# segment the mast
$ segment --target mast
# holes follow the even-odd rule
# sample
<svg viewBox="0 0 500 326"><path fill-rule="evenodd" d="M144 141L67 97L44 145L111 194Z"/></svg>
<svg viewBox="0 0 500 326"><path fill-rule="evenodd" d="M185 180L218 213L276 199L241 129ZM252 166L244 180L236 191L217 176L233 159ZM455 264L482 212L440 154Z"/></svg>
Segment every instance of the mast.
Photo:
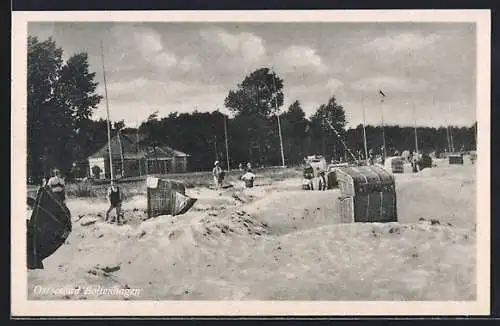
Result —
<svg viewBox="0 0 500 326"><path fill-rule="evenodd" d="M218 160L217 144L217 137L218 136L214 135L214 143L213 141L214 145L215 159L216 160Z"/></svg>
<svg viewBox="0 0 500 326"><path fill-rule="evenodd" d="M450 128L450 139L452 152L455 152L454 142L453 133L453 125L451 125Z"/></svg>
<svg viewBox="0 0 500 326"><path fill-rule="evenodd" d="M451 152L450 138L449 129L449 125L447 121L446 128L446 132L447 142L448 152L452 153Z"/></svg>
<svg viewBox="0 0 500 326"><path fill-rule="evenodd" d="M228 172L230 171L230 167L229 154L228 145L227 128L227 122L226 115L223 114L224 118L224 124L225 140L226 150L227 168Z"/></svg>
<svg viewBox="0 0 500 326"><path fill-rule="evenodd" d="M139 175L142 176L141 160L139 154L140 156L139 138L139 130L140 124L138 120L137 124L136 135L136 148L138 161Z"/></svg>
<svg viewBox="0 0 500 326"><path fill-rule="evenodd" d="M274 71L273 69L273 76L272 74L273 80L274 94L275 99L274 104L275 102L275 107L278 125L279 133L280 145L282 162L282 166L284 169L285 165L285 160L283 146L282 135L280 123L280 119L278 110L277 95L277 90L275 82L275 78Z"/></svg>
<svg viewBox="0 0 500 326"><path fill-rule="evenodd" d="M365 160L368 165L368 153L367 146L366 131L365 127L366 123L365 110L363 99L363 97L361 97L361 101L363 117L363 136L364 144Z"/></svg>
<svg viewBox="0 0 500 326"><path fill-rule="evenodd" d="M380 102L381 117L382 131L383 152L383 154L384 162L387 156L386 148L385 135L385 127L383 109L383 98Z"/></svg>
<svg viewBox="0 0 500 326"><path fill-rule="evenodd" d="M419 150L418 145L417 127L416 120L416 114L414 101L413 100L412 106L413 106L414 124L414 128L415 146L416 152L417 154Z"/></svg>
<svg viewBox="0 0 500 326"><path fill-rule="evenodd" d="M450 152L453 153L455 152L454 146L453 133L453 126L450 126L450 123L448 119L447 125L448 143ZM449 106L448 109L448 113L451 114L451 106Z"/></svg>
<svg viewBox="0 0 500 326"><path fill-rule="evenodd" d="M349 148L338 132L333 125L329 120L327 116L326 117L325 115L324 120L328 125L334 132L338 138L345 149L353 159L356 162L358 162L358 160L356 157Z"/></svg>
<svg viewBox="0 0 500 326"><path fill-rule="evenodd" d="M124 160L123 147L121 139L121 130L119 129L117 129L117 133L118 141L120 149L121 168L121 176L123 179L124 175Z"/></svg>
<svg viewBox="0 0 500 326"><path fill-rule="evenodd" d="M109 106L106 79L105 69L103 43L101 39L101 55L102 63L103 75L105 94L106 109L107 117L107 125L108 147L108 151L110 170L110 180L112 184L114 181L114 174L112 160L111 139L111 137L110 132L111 134Z"/></svg>

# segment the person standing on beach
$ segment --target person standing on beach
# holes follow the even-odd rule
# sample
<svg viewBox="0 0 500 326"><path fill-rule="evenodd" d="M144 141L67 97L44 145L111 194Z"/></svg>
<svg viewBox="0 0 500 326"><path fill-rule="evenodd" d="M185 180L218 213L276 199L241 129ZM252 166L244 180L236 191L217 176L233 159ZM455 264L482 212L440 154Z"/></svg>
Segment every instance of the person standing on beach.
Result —
<svg viewBox="0 0 500 326"><path fill-rule="evenodd" d="M318 175L319 181L319 188L318 190L324 191L326 190L328 186L327 179L325 173L325 171L321 170Z"/></svg>
<svg viewBox="0 0 500 326"><path fill-rule="evenodd" d="M411 160L412 164L412 169L414 173L419 172L419 168L418 164L419 160L419 156L417 152L413 152Z"/></svg>
<svg viewBox="0 0 500 326"><path fill-rule="evenodd" d="M220 163L219 161L215 161L213 170L212 172L214 181L214 185L216 190L219 190L222 185L222 180L223 172L221 166L220 168Z"/></svg>
<svg viewBox="0 0 500 326"><path fill-rule="evenodd" d="M241 177L241 180L243 180L246 188L252 188L254 185L255 175L252 170L252 169L247 167L245 174L244 173Z"/></svg>
<svg viewBox="0 0 500 326"><path fill-rule="evenodd" d="M123 220L121 213L122 196L121 193L120 188L112 181L107 193L107 198L110 205L110 206L106 212L105 222L109 221L109 214L114 208L116 211L116 223L119 224L124 221ZM122 219L121 221L120 223L120 219Z"/></svg>
<svg viewBox="0 0 500 326"><path fill-rule="evenodd" d="M47 182L45 186L49 188L59 201L64 202L65 200L65 182L63 178L61 176L60 170L56 168L53 171L53 175Z"/></svg>

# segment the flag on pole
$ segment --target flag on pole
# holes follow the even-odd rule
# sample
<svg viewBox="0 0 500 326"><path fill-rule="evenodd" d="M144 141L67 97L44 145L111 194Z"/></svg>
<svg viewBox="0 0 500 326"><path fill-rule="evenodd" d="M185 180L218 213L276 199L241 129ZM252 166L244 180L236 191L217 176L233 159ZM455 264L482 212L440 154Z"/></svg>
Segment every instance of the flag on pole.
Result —
<svg viewBox="0 0 500 326"><path fill-rule="evenodd" d="M379 90L379 93L382 97L381 101L383 102L385 97L386 97L386 96L382 90Z"/></svg>

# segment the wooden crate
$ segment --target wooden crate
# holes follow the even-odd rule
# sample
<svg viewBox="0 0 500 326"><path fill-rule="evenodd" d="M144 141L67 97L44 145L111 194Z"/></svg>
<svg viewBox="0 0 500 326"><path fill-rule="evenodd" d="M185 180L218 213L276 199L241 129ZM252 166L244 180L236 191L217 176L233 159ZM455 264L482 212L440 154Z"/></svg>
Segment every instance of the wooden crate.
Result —
<svg viewBox="0 0 500 326"><path fill-rule="evenodd" d="M360 222L397 222L397 206L394 175L382 168L377 166L361 166L356 167L339 168L336 173L340 191L339 204L341 222L345 223Z"/></svg>

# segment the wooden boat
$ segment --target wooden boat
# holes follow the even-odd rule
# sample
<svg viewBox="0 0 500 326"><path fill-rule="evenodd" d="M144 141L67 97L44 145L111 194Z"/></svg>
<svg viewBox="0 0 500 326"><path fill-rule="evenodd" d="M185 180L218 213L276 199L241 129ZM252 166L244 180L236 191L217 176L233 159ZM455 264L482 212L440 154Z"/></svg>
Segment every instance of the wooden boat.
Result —
<svg viewBox="0 0 500 326"><path fill-rule="evenodd" d="M38 190L35 200L28 200L28 205L32 207L33 211L27 223L27 257L29 269L43 268L42 261L53 254L65 241L72 230L71 215L70 211L64 203L58 200L56 196L48 188L42 187Z"/></svg>

